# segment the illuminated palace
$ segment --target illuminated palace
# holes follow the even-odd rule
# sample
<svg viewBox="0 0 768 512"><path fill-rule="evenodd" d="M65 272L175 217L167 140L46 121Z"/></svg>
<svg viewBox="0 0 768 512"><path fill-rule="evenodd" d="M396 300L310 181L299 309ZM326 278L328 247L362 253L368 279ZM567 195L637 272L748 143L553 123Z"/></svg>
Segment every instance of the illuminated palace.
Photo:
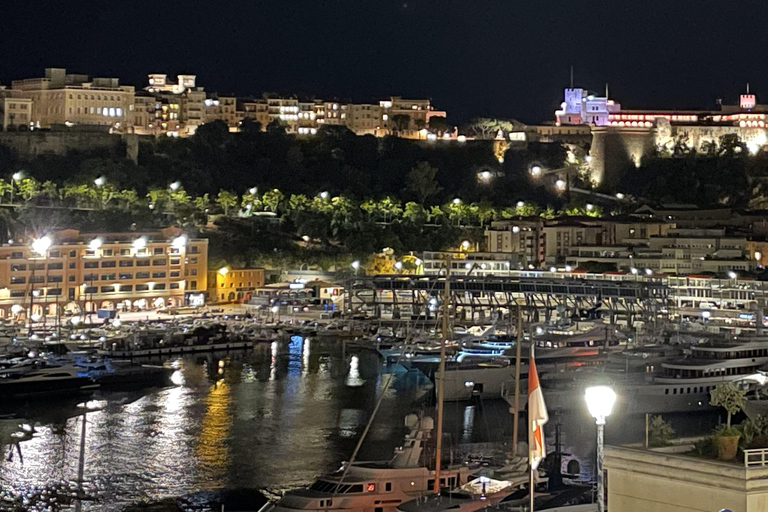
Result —
<svg viewBox="0 0 768 512"><path fill-rule="evenodd" d="M144 310L188 304L203 305L207 282L207 263L208 241L204 239L191 239L178 228L167 228L159 231L120 233L81 233L76 230L62 230L49 233L23 244L11 243L0 245L0 317L32 315L31 317L91 311L101 308L128 311Z"/></svg>
<svg viewBox="0 0 768 512"><path fill-rule="evenodd" d="M552 130L568 130L576 126L588 128L591 135L590 163L593 179L599 183L605 181L615 183L619 178L616 171L626 168L626 163L633 163L639 167L641 158L656 150L671 151L684 145L687 149L705 152L708 145L718 142L721 135L736 134L752 154L756 153L768 143L767 127L768 119L768 105L757 104L755 95L750 93L747 86L747 92L741 95L739 105L727 105L718 100L718 110L623 110L620 104L608 97L592 94L581 88L566 88L561 108L556 111L556 125Z"/></svg>

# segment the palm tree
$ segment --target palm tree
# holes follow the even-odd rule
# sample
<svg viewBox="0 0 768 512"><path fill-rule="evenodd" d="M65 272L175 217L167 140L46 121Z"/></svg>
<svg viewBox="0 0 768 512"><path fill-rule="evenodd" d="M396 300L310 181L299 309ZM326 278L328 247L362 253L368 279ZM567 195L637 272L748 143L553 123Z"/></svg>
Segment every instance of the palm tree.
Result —
<svg viewBox="0 0 768 512"><path fill-rule="evenodd" d="M218 194L216 198L216 203L221 207L224 212L225 217L229 215L229 209L236 206L238 201L238 196L233 192L225 190L221 190Z"/></svg>

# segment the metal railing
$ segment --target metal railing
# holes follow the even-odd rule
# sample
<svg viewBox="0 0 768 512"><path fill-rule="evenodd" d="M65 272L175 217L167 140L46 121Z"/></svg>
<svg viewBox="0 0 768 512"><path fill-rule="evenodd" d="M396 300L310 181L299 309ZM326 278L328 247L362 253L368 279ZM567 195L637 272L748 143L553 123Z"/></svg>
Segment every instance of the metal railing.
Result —
<svg viewBox="0 0 768 512"><path fill-rule="evenodd" d="M768 466L768 447L763 449L754 449L744 450L744 464L746 468L760 467L764 467Z"/></svg>

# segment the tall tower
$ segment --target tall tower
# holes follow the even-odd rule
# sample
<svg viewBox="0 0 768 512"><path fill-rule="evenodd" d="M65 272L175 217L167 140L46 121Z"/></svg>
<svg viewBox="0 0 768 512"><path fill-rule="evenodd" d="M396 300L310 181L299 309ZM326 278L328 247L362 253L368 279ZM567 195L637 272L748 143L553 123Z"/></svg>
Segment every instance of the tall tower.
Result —
<svg viewBox="0 0 768 512"><path fill-rule="evenodd" d="M750 110L754 108L756 104L756 97L754 94L750 94L749 83L747 83L746 90L746 94L740 95L740 108L744 110Z"/></svg>

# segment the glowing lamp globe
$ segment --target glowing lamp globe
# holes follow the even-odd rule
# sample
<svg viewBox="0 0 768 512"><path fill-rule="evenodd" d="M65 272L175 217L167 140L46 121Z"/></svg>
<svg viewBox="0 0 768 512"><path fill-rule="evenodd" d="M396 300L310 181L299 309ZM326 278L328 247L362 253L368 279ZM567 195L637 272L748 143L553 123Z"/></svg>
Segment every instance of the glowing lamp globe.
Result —
<svg viewBox="0 0 768 512"><path fill-rule="evenodd" d="M52 244L52 239L48 236L43 236L43 237L36 239L32 242L32 249L37 253L41 255L45 254Z"/></svg>
<svg viewBox="0 0 768 512"><path fill-rule="evenodd" d="M595 418L598 424L605 423L605 418L610 415L616 399L616 395L612 388L605 386L594 386L586 389L585 393L585 397L590 414Z"/></svg>

